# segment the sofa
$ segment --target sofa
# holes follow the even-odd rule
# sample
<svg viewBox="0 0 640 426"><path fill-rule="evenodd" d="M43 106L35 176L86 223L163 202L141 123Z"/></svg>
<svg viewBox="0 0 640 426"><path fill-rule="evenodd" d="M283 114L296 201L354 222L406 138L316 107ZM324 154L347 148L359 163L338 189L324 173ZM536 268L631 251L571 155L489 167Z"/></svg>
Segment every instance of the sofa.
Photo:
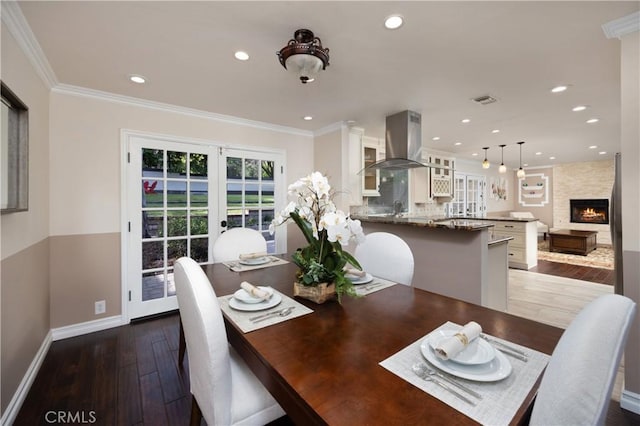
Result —
<svg viewBox="0 0 640 426"><path fill-rule="evenodd" d="M509 213L509 217L514 218L520 219L524 219L535 218L531 212L516 212L514 211ZM543 239L546 240L547 234L549 231L549 226L539 220L537 222L537 230L538 234L543 233Z"/></svg>

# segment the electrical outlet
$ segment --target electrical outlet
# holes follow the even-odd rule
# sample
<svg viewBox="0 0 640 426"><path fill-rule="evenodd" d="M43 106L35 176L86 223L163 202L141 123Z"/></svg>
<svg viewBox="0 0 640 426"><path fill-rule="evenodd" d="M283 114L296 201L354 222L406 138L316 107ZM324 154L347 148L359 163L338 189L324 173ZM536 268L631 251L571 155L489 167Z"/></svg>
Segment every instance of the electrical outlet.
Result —
<svg viewBox="0 0 640 426"><path fill-rule="evenodd" d="M95 301L95 315L102 314L106 312L106 302L105 300Z"/></svg>

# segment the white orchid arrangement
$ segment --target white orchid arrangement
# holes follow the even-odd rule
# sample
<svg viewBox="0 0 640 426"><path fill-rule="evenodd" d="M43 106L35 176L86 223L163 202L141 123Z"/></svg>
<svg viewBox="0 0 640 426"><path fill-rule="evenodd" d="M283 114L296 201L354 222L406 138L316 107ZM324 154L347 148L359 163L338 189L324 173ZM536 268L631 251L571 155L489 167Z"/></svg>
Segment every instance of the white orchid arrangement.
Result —
<svg viewBox="0 0 640 426"><path fill-rule="evenodd" d="M319 172L314 173L298 180L288 187L288 196L293 199L275 218L270 225L269 229L272 234L276 227L292 219L302 231L309 245L298 249L291 257L300 268L297 279L304 285L313 286L323 282L333 282L336 286L336 292L339 298L344 294L355 295L353 284L344 274L345 265L350 264L359 270L361 267L355 258L342 248L352 242L361 243L365 238L360 221L351 219L347 214L337 209L332 200L334 194L326 176Z"/></svg>

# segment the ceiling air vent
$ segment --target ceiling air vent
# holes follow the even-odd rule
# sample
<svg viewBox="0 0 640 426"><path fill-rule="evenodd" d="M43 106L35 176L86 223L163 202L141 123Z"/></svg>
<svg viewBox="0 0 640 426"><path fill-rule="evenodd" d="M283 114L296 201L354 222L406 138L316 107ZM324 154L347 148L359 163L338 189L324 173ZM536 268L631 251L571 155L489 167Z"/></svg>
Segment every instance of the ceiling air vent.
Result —
<svg viewBox="0 0 640 426"><path fill-rule="evenodd" d="M494 98L488 95L484 95L473 99L473 101L483 105L487 105L498 101Z"/></svg>

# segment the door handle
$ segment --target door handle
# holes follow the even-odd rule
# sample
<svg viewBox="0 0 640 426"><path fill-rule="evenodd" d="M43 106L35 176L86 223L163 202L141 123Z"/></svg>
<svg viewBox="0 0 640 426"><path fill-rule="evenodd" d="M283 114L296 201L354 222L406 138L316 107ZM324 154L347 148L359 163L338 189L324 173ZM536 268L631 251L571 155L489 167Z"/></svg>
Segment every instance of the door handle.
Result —
<svg viewBox="0 0 640 426"><path fill-rule="evenodd" d="M220 223L220 226L223 227L227 227L227 222L226 220L222 220Z"/></svg>

